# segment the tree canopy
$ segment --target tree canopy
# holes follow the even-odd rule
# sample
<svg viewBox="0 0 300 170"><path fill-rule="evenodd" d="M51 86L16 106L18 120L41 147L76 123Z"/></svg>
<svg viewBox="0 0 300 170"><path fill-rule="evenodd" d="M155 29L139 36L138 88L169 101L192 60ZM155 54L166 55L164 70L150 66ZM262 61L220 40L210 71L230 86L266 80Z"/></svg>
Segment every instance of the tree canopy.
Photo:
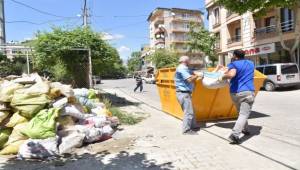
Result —
<svg viewBox="0 0 300 170"><path fill-rule="evenodd" d="M225 7L225 8L237 13L242 14L248 11L252 12L256 12L258 14L263 14L267 12L270 9L278 7L288 7L290 8L294 6L300 0L218 0L218 4L219 3Z"/></svg>
<svg viewBox="0 0 300 170"><path fill-rule="evenodd" d="M131 74L132 73L141 69L142 61L141 56L141 52L139 51L135 51L137 52L133 52L131 55L130 59L129 59L127 64L128 68L128 70Z"/></svg>
<svg viewBox="0 0 300 170"><path fill-rule="evenodd" d="M124 74L124 67L116 49L103 40L100 34L94 31L88 27L84 28L79 27L72 29L67 29L55 27L49 32L37 32L37 39L33 41L34 50L35 54L33 64L34 69L51 73L56 80L67 80L79 78L85 78L86 76L85 72L88 68L86 64L88 63L88 51L79 49L91 49L92 62L93 74L105 77L112 77L122 73Z"/></svg>
<svg viewBox="0 0 300 170"><path fill-rule="evenodd" d="M192 23L191 24L189 34L189 41L188 45L190 50L193 51L200 51L204 53L205 53L205 55L209 57L213 64L218 60L217 55L215 51L216 37L213 35L201 25L200 24Z"/></svg>
<svg viewBox="0 0 300 170"><path fill-rule="evenodd" d="M150 55L150 59L154 64L157 69L169 67L174 67L179 64L178 63L179 56L175 53L171 51L164 49L157 49L154 53Z"/></svg>

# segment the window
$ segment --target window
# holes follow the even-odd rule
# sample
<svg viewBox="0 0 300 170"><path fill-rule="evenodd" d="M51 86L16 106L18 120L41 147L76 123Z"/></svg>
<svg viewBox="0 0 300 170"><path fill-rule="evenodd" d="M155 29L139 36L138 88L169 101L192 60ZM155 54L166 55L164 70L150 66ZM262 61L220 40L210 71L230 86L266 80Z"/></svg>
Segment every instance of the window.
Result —
<svg viewBox="0 0 300 170"><path fill-rule="evenodd" d="M292 31L294 26L294 14L292 10L287 8L281 8L281 26L282 32L285 32Z"/></svg>
<svg viewBox="0 0 300 170"><path fill-rule="evenodd" d="M276 25L276 21L275 16L271 16L273 17L269 17L265 19L265 23L266 31L267 33L272 32L276 31L275 30Z"/></svg>
<svg viewBox="0 0 300 170"><path fill-rule="evenodd" d="M189 30L190 28L190 27L189 23L184 23L183 26L184 29Z"/></svg>
<svg viewBox="0 0 300 170"><path fill-rule="evenodd" d="M257 70L262 73L263 73L263 67L257 67L256 70Z"/></svg>
<svg viewBox="0 0 300 170"><path fill-rule="evenodd" d="M180 14L182 15L182 18L186 18L185 19L190 17L191 16L187 13Z"/></svg>
<svg viewBox="0 0 300 170"><path fill-rule="evenodd" d="M214 25L219 24L220 24L220 19L219 8L215 8L217 9L214 9L214 16L215 20Z"/></svg>
<svg viewBox="0 0 300 170"><path fill-rule="evenodd" d="M220 32L218 32L215 34L216 40L215 48L216 47L218 49L220 49Z"/></svg>
<svg viewBox="0 0 300 170"><path fill-rule="evenodd" d="M236 28L235 31L235 38L236 42L237 42L241 41L241 28L239 27L240 28Z"/></svg>
<svg viewBox="0 0 300 170"><path fill-rule="evenodd" d="M277 66L266 66L264 72L265 75L276 75L277 74L276 67Z"/></svg>
<svg viewBox="0 0 300 170"><path fill-rule="evenodd" d="M298 73L298 69L296 65L282 65L281 68L281 73L284 74L293 74Z"/></svg>
<svg viewBox="0 0 300 170"><path fill-rule="evenodd" d="M273 17L269 17L265 19L265 25L266 27L276 25L276 21L275 16L271 16Z"/></svg>

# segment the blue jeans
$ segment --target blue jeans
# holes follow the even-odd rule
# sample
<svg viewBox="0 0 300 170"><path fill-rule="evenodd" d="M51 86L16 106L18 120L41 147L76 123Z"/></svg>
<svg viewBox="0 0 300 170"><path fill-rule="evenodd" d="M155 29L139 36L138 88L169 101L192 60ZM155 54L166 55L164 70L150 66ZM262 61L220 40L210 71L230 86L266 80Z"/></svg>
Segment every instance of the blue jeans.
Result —
<svg viewBox="0 0 300 170"><path fill-rule="evenodd" d="M192 101L191 94L187 93L177 92L176 94L178 102L179 102L184 113L183 122L183 133L193 129L197 127L197 125L194 112L193 110L193 106Z"/></svg>

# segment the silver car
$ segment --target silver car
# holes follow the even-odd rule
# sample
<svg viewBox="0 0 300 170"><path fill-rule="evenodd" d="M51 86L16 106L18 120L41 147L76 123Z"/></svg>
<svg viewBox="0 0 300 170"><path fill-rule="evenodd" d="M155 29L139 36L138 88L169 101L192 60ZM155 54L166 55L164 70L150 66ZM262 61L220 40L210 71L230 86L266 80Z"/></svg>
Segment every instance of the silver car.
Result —
<svg viewBox="0 0 300 170"><path fill-rule="evenodd" d="M264 87L266 91L274 91L276 88L281 87L290 87L300 85L299 70L299 68L297 64L293 63L280 63L276 64L273 64L257 66L256 69L267 76L267 78L264 83Z"/></svg>

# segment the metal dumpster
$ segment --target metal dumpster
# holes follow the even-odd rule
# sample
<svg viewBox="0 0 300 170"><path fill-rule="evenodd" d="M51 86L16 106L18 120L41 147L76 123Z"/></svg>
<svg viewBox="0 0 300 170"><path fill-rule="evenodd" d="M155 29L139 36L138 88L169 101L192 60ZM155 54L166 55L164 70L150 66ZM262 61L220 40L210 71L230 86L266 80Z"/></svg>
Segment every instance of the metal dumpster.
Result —
<svg viewBox="0 0 300 170"><path fill-rule="evenodd" d="M236 109L231 100L229 90L229 86L219 89L208 89L203 86L201 81L196 81L195 85L195 89L192 95L193 105L196 116L197 121L203 121L225 119L229 119L236 118L238 114L237 113ZM162 110L167 113L180 119L184 118L183 117L183 112L177 100L176 95L176 91L174 81L174 77L176 68L165 68L159 70L156 77L157 82L156 82L160 98ZM263 85L266 76L255 70L254 85L255 83L255 93L257 94Z"/></svg>

